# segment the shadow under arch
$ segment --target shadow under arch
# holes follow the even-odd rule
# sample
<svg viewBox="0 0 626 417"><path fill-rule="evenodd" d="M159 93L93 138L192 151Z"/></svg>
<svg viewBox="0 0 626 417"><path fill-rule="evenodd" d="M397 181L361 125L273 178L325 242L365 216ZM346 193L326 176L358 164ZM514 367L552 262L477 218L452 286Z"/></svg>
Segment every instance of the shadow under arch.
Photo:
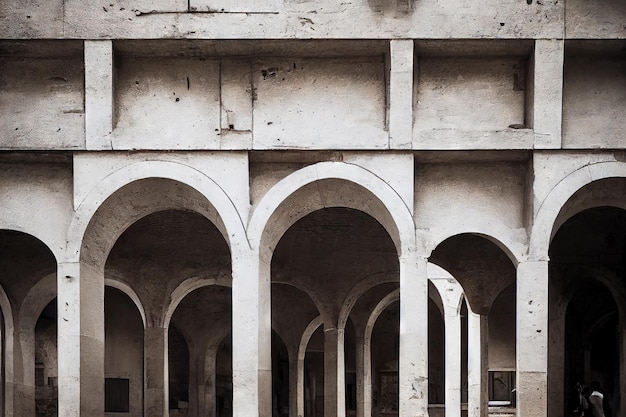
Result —
<svg viewBox="0 0 626 417"><path fill-rule="evenodd" d="M284 232L299 219L312 212L326 207L346 207L365 212L374 218L383 226L394 242L399 254L415 245L415 227L411 213L406 204L396 192L383 180L371 172L359 166L342 162L321 162L301 169L284 178L267 193L253 212L248 228L249 236L253 247L267 249L271 252ZM300 202L300 204L289 204L289 202Z"/></svg>
<svg viewBox="0 0 626 417"><path fill-rule="evenodd" d="M187 194L192 196L191 200L186 200L193 203L204 202L209 204L194 210L193 204L181 205L185 198L177 199L159 210L158 201L153 201L151 207L145 207L144 211L135 215L135 220L147 214L165 209L189 209L203 214L218 227L232 251L244 250L248 245L243 221L233 202L223 189L208 176L194 168L177 162L157 161L153 160L133 163L117 170L106 177L91 189L79 205L68 229L68 244L65 254L66 261L75 262L82 259L82 250L86 236L94 218L106 203L125 189L135 183L151 180L160 181L165 184L170 182L183 185L193 191ZM118 236L133 220L127 220L113 228ZM157 192L156 196L162 199L163 195Z"/></svg>
<svg viewBox="0 0 626 417"><path fill-rule="evenodd" d="M34 369L30 369L30 360L24 361L25 349L34 355L34 339L35 325L39 314L56 295L56 281L58 266L58 257L53 250L37 233L33 234L24 232L27 228L12 225L10 228L0 229L0 267L3 271L0 282L0 307L2 311L2 354L3 378L2 385L3 397L2 408L5 416L12 416L22 412L34 412L35 403L34 392ZM50 291L43 290L42 301L32 295L34 287L43 287L53 287ZM24 321L28 321L33 328L25 332ZM29 340L22 340L27 333ZM21 348L27 343L26 349Z"/></svg>
<svg viewBox="0 0 626 417"><path fill-rule="evenodd" d="M576 169L565 176L553 187L541 202L534 220L529 242L529 257L533 260L547 260L550 244L558 228L556 225L564 223L559 218L567 202L580 190L586 186L598 181L614 178L626 178L626 163L618 161L605 161L587 164Z"/></svg>
<svg viewBox="0 0 626 417"><path fill-rule="evenodd" d="M492 304L499 293L512 283L516 282L516 265L506 252L502 250L500 245L493 244L493 238L488 238L481 235L469 234L460 234L448 238L439 244L431 254L428 261L441 267L450 273L462 287L469 307L475 313L487 315Z"/></svg>
<svg viewBox="0 0 626 417"><path fill-rule="evenodd" d="M626 378L621 370L625 367L623 343L618 343L624 328L626 289L623 279L623 274L626 257L623 248L626 243L626 211L623 207L623 192L626 188L626 178L611 178L593 182L583 187L573 195L561 209L557 223L559 228L554 235L549 247L550 313L552 318L550 325L550 352L548 365L549 395L553 400L547 404L549 412L554 415L571 412L573 400L570 391L576 382L588 384L594 380L601 382L609 404L616 414L623 414L625 407Z"/></svg>

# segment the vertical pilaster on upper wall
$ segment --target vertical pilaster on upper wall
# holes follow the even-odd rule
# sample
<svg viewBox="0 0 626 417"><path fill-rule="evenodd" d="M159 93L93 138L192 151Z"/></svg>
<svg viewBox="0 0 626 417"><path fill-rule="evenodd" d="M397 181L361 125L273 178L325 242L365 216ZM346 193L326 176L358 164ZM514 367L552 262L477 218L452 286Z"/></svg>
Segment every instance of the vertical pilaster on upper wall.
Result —
<svg viewBox="0 0 626 417"><path fill-rule="evenodd" d="M534 144L535 149L557 149L561 147L562 125L562 115L564 44L563 39L539 39L535 41L533 77L533 104L531 120L535 135Z"/></svg>
<svg viewBox="0 0 626 417"><path fill-rule="evenodd" d="M111 138L113 127L113 46L111 40L86 40L84 46L85 76L85 118L86 150L109 150L113 148Z"/></svg>
<svg viewBox="0 0 626 417"><path fill-rule="evenodd" d="M411 149L412 144L413 110L413 92L414 44L413 40L390 40L390 47L389 109L389 147L392 149Z"/></svg>

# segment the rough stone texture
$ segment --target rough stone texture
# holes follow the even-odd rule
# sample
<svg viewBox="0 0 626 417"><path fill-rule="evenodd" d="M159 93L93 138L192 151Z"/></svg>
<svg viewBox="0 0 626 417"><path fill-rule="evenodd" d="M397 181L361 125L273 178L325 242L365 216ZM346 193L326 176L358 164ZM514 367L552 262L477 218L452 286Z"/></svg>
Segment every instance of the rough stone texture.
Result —
<svg viewBox="0 0 626 417"><path fill-rule="evenodd" d="M8 0L0 4L0 276L2 416L31 416L57 394L59 416L103 417L105 376L130 377L130 416L245 417L372 417L390 409L401 417L510 415L563 417L571 411L570 387L579 380L602 382L617 416L626 414L625 339L625 313L626 157L622 124L625 114L624 7L621 1L504 0L459 1L381 0L160 1L130 0L40 2ZM516 372L516 390L508 407L489 407L490 371ZM43 364L45 376L58 376L58 389L35 386L35 360ZM57 298L56 326L48 303Z"/></svg>
<svg viewBox="0 0 626 417"><path fill-rule="evenodd" d="M576 149L585 148L618 148L623 146L623 127L620 122L626 117L626 62L623 58L613 60L590 58L571 57L566 60L564 68L563 115L563 147Z"/></svg>

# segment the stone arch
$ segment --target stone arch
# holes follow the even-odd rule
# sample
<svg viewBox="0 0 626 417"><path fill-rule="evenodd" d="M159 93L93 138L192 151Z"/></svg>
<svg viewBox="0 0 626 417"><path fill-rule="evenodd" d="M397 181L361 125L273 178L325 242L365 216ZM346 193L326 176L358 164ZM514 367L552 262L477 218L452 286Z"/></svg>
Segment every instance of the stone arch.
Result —
<svg viewBox="0 0 626 417"><path fill-rule="evenodd" d="M475 313L487 315L491 305L499 293L510 284L517 281L516 268L518 259L510 257L511 251L503 250L504 244L494 237L475 233L464 233L451 236L438 244L429 257L429 262L437 265L449 273L461 286L469 307Z"/></svg>
<svg viewBox="0 0 626 417"><path fill-rule="evenodd" d="M173 290L170 296L170 301L164 312L164 313L161 319L162 326L166 329L168 328L173 314L180 303L184 298L192 292L200 288L215 285L232 288L232 280L221 277L213 278L207 278L193 277L195 278L190 278L184 281Z"/></svg>
<svg viewBox="0 0 626 417"><path fill-rule="evenodd" d="M42 228L37 228L38 224L18 224L7 222L2 218L0 216L0 230L4 230L18 232L28 235L37 240L49 250L57 262L61 259L63 259L65 249L54 244L54 237L48 236L43 233Z"/></svg>
<svg viewBox="0 0 626 417"><path fill-rule="evenodd" d="M363 373L364 383L364 415L367 416L371 415L372 409L372 380L371 357L371 338L374 327L380 315L386 308L394 302L400 300L400 289L396 289L379 301L371 313L366 324L364 334L364 352L363 356L364 360L364 369Z"/></svg>
<svg viewBox="0 0 626 417"><path fill-rule="evenodd" d="M301 169L284 178L265 195L253 213L248 227L249 237L253 247L267 249L271 252L282 235L295 221L316 210L327 207L343 206L366 212L382 224L396 245L399 254L405 253L415 245L415 227L411 213L405 202L384 180L360 166L343 162L321 162ZM328 195L320 186L323 180L338 180L367 194L373 201L367 205L360 201L348 200L338 201L335 196ZM307 187L318 185L315 189L307 190L312 194L317 194L307 207L295 208L289 213L279 213L291 196ZM281 217L290 221L280 223ZM270 237L268 230L276 231ZM363 203L360 207L357 203Z"/></svg>
<svg viewBox="0 0 626 417"><path fill-rule="evenodd" d="M29 350L34 353L34 335L35 325L40 314L48 303L56 296L56 281L59 265L59 251L54 251L54 236L47 236L41 230L32 230L37 228L38 224L20 225L13 223L5 223L5 219L0 219L0 231L13 232L24 236L45 252L45 265L39 265L33 277L37 278L43 276L24 292L20 291L21 295L11 301L4 287L0 286L0 308L2 312L4 324L4 338L1 350L4 363L4 395L2 407L5 416L10 417L22 411L26 400L28 409L34 409L34 398L31 406L29 401L31 397L23 392L25 388L24 384L25 378L32 380L33 392L34 396L34 370L27 367L28 362L24 360L24 352L21 341L21 335L24 331L24 316L29 316L29 320L32 326L31 335L32 349ZM36 303L32 294L37 291L33 287L41 288L43 286L52 287L50 299L41 305ZM7 287L9 294L11 289Z"/></svg>
<svg viewBox="0 0 626 417"><path fill-rule="evenodd" d="M301 285L298 285L292 282L272 281L271 284L284 285L292 287L304 293L312 301L321 317L323 317L324 326L327 328L334 326L332 322L332 313L328 309L324 307L324 304L317 295L316 293L305 287Z"/></svg>
<svg viewBox="0 0 626 417"><path fill-rule="evenodd" d="M540 205L535 218L529 242L529 255L532 260L548 260L548 253L551 240L554 235L558 218L567 202L581 189L585 186L599 180L611 178L626 178L626 163L613 161L588 164L580 167L566 176L553 187Z"/></svg>
<svg viewBox="0 0 626 417"><path fill-rule="evenodd" d="M90 224L97 212L106 202L110 198L127 186L138 181L149 179L158 179L173 181L188 187L204 198L215 212L212 217L209 213L208 218L218 227L233 254L248 247L243 221L233 202L222 188L209 177L196 169L180 163L161 161L146 161L133 163L119 169L106 177L90 191L84 200L80 202L68 230L68 243L65 255L67 262L78 262L82 257L81 249ZM146 215L156 210L147 210ZM117 235L121 234L121 229Z"/></svg>
<svg viewBox="0 0 626 417"><path fill-rule="evenodd" d="M124 293L135 305L141 317L144 328L145 329L147 324L145 310L141 301L135 291L126 283L116 278L105 278L105 285L116 289Z"/></svg>
<svg viewBox="0 0 626 417"><path fill-rule="evenodd" d="M379 273L371 275L358 282L351 290L349 294L344 301L338 319L338 329L343 330L344 329L352 309L361 296L374 287L381 284L395 282L399 282L399 270L394 272L398 272L398 276L391 275L392 271L389 272Z"/></svg>
<svg viewBox="0 0 626 417"><path fill-rule="evenodd" d="M580 269L581 273L586 276L588 280L596 281L607 288L611 294L616 304L620 322L626 323L626 287L617 285L614 276L614 272L607 270L598 271L598 270L589 269L588 267L582 266ZM566 311L572 299L578 290L577 286L566 287L564 292L564 296L562 304L562 308Z"/></svg>
<svg viewBox="0 0 626 417"><path fill-rule="evenodd" d="M311 337L318 328L323 324L324 320L321 315L311 321L303 333L301 339L298 350L297 365L297 398L296 402L297 416L304 416L305 409L304 396L304 362L306 354L306 350Z"/></svg>
<svg viewBox="0 0 626 417"><path fill-rule="evenodd" d="M528 248L518 239L516 239L512 229L498 222L486 221L481 219L470 228L463 230L456 230L452 231L443 230L442 232L431 237L431 244L426 253L431 253L442 243L448 239L457 236L467 234L482 237L498 246L508 257L515 267L525 259L525 254Z"/></svg>
<svg viewBox="0 0 626 417"><path fill-rule="evenodd" d="M48 274L33 286L26 295L20 309L18 317L19 322L18 327L20 348L21 352L21 373L23 377L23 383L29 386L34 386L35 382L34 368L31 362L31 355L34 359L35 345L35 327L38 319L44 309L57 295L57 278L56 274Z"/></svg>
<svg viewBox="0 0 626 417"><path fill-rule="evenodd" d="M17 326L18 336L16 340L20 354L16 361L16 370L21 376L21 381L19 381L23 386L22 390L29 393L22 400L21 407L26 407L34 411L35 403L35 371L36 325L39 318L46 306L54 300L57 295L57 273L52 273L47 275L40 280L29 290L22 303L18 315L18 322Z"/></svg>
<svg viewBox="0 0 626 417"><path fill-rule="evenodd" d="M442 294L442 288L438 285L435 284L435 280L440 279L450 281L455 287L460 285L452 275L447 270L436 264L428 262L427 266L427 270L429 281L429 287L435 291L438 297L438 301L432 297L440 310L443 317L445 311L444 294ZM458 305L455 311L459 313L463 301L466 301L469 309L469 302L462 291L458 300Z"/></svg>

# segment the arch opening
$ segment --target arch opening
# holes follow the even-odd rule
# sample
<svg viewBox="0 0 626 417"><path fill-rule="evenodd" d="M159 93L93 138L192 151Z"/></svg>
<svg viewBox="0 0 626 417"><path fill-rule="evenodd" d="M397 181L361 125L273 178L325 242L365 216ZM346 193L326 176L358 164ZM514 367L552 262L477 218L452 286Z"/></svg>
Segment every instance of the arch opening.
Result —
<svg viewBox="0 0 626 417"><path fill-rule="evenodd" d="M169 380L169 402L170 416L195 416L206 415L220 417L232 417L232 292L230 287L215 285L208 285L194 290L184 297L173 313L169 326L168 346Z"/></svg>
<svg viewBox="0 0 626 417"><path fill-rule="evenodd" d="M621 415L626 411L622 394L626 382L622 376L624 367L624 345L619 341L624 328L624 302L626 298L626 287L623 276L626 269L626 210L612 206L597 206L599 201L588 201L587 205L593 207L578 211L582 197L576 196L571 202L575 207L565 206L562 212L576 212L573 216L562 222L550 245L550 261L549 274L551 293L551 311L554 317L550 333L552 350L549 357L549 374L554 380L554 396L557 400L552 405L553 412L567 415L573 412L577 402L575 391L576 382L585 385L598 384L605 397L605 413L609 415ZM562 372L563 382L559 384L555 376Z"/></svg>
<svg viewBox="0 0 626 417"><path fill-rule="evenodd" d="M289 297L284 290L278 291L277 282L304 289L317 308L307 303L301 303L289 310L291 320L297 321L300 333L317 314L321 314L324 322L324 356L317 355L317 360L323 360L324 372L313 364L315 354L307 352L306 366L309 378L325 376L323 396L316 390L316 398L308 397L308 410L313 413L314 401L322 401L322 408L315 406L317 411L343 408L346 414L355 413L357 406L357 367L356 362L357 334L361 329L355 332L351 325L344 327L339 322L340 313L354 288L366 277L378 276L381 283L389 282L389 276L396 277L393 285L397 288L399 263L395 244L383 226L366 212L344 207L333 207L314 211L296 221L283 235L277 245L271 260L272 294L273 311ZM281 325L279 316L272 314L277 330ZM308 389L315 388L309 379Z"/></svg>

